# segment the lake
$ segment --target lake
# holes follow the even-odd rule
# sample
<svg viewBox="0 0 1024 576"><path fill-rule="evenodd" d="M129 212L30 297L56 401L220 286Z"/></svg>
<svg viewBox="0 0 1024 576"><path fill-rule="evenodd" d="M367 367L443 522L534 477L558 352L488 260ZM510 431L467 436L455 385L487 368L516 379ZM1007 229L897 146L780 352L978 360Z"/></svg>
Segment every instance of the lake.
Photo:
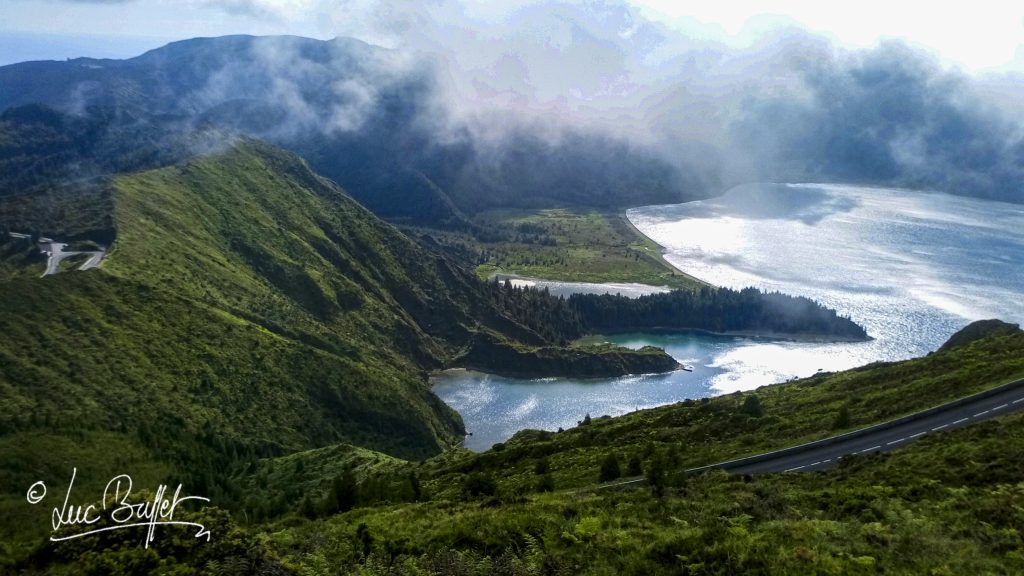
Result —
<svg viewBox="0 0 1024 576"><path fill-rule="evenodd" d="M937 348L954 332L972 320L994 317L1017 323L1024 320L1024 206L931 193L837 185L742 185L715 199L676 205L642 207L627 212L631 223L666 249L665 259L685 272L717 285L739 288L749 286L811 297L864 325L874 340L861 343L803 343L691 333L674 335L625 334L606 339L627 346L658 345L682 362L694 365L695 371L585 381L566 379L523 380L455 370L434 378L434 391L462 415L470 432L466 446L480 451L524 428L554 429L572 426L585 415L615 415L692 398L749 389L823 371L841 370L880 360L899 360L922 355ZM625 295L640 295L642 287L584 286L587 291L620 291ZM538 282L561 294L577 290L571 283Z"/></svg>

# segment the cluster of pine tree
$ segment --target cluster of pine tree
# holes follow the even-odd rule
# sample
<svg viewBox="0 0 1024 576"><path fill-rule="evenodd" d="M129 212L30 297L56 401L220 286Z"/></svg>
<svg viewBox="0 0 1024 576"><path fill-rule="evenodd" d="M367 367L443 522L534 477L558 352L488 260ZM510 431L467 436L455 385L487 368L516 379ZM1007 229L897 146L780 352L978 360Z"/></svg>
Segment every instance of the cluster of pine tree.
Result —
<svg viewBox="0 0 1024 576"><path fill-rule="evenodd" d="M335 478L323 498L317 501L306 495L299 505L299 513L309 518L324 517L347 511L357 507L363 507L383 503L415 502L424 498L418 475L413 471L406 476L393 478L384 476L371 475L359 482L353 470L347 469L343 474Z"/></svg>
<svg viewBox="0 0 1024 576"><path fill-rule="evenodd" d="M862 339L867 337L866 331L848 318L805 297L794 297L775 292L767 293L750 287L739 291L726 288L706 287L691 291L679 290L633 298L617 295L576 294L566 298L553 296L545 289L513 286L510 281L490 283L491 298L503 312L553 342L563 343L588 333L594 333L649 329L683 330L696 329L717 332L742 331L773 332L783 334L810 334Z"/></svg>
<svg viewBox="0 0 1024 576"><path fill-rule="evenodd" d="M826 335L853 338L867 338L864 329L850 320L808 298L790 296L779 293L766 293L753 288L747 288L739 291L726 288L703 287L694 291L676 291L633 298L616 295L572 295L568 300L569 306L578 314L587 330L598 332L640 329L699 329L717 332L744 331Z"/></svg>
<svg viewBox="0 0 1024 576"><path fill-rule="evenodd" d="M547 289L537 289L529 287L516 287L507 279L505 282L493 282L489 284L490 297L500 311L542 336L546 341L562 344L582 336L586 331L579 314L566 299L552 296Z"/></svg>

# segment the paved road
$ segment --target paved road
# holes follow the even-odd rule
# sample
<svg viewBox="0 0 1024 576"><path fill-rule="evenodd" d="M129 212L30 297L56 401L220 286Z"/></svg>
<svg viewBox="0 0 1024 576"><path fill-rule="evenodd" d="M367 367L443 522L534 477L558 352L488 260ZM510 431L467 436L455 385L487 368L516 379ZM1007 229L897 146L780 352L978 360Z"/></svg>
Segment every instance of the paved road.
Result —
<svg viewBox="0 0 1024 576"><path fill-rule="evenodd" d="M80 270L87 270L95 267L99 265L105 255L105 251L63 251L67 244L53 241L49 239L41 239L42 251L48 255L47 269L43 274L43 276L55 274L59 272L59 265L61 261L68 257L83 254L87 254L91 257L78 268Z"/></svg>
<svg viewBox="0 0 1024 576"><path fill-rule="evenodd" d="M105 251L95 251L90 253L93 255L84 263L80 266L79 270L86 270L97 267L102 261L105 256Z"/></svg>
<svg viewBox="0 0 1024 576"><path fill-rule="evenodd" d="M718 467L735 474L753 474L818 470L837 465L841 457L852 454L867 454L888 451L905 445L927 434L951 430L1024 409L1024 380L1019 380L1000 387L878 425L794 447L689 470L694 473ZM628 488L644 485L645 479L633 479L602 486L601 488Z"/></svg>
<svg viewBox="0 0 1024 576"><path fill-rule="evenodd" d="M67 244L54 241L50 238L40 237L39 242L40 251L48 256L47 267L42 276L52 275L58 273L60 263L66 258L77 255L86 254L90 256L78 269L82 271L97 267L99 266L106 254L105 250L95 251L63 251ZM12 232L8 234L14 238L26 239L32 237L28 234Z"/></svg>
<svg viewBox="0 0 1024 576"><path fill-rule="evenodd" d="M719 464L715 466L736 474L751 474L776 472L808 471L826 468L836 465L841 457L852 454L868 454L895 449L930 433L952 430L1018 410L1024 409L1024 379L999 388L991 393L976 395L897 420L793 448Z"/></svg>

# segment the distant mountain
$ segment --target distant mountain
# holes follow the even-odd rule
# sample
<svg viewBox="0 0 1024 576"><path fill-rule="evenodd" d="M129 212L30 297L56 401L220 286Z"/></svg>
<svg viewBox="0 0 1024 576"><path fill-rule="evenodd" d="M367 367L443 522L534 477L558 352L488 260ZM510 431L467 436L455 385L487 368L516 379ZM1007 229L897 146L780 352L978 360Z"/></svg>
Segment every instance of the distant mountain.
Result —
<svg viewBox="0 0 1024 576"><path fill-rule="evenodd" d="M305 157L318 172L338 182L377 214L392 219L439 226L468 226L464 213L498 207L537 207L578 204L606 208L681 201L705 193L702 184L644 150L606 135L566 129L558 138L548 138L508 119L498 142L481 142L465 129L451 124L436 101L434 73L427 67L407 63L400 54L350 39L323 41L294 37L233 36L179 41L129 60L76 59L63 62L28 62L0 68L0 162L22 161L17 174L41 170L47 165L86 166L89 172L105 173L114 168L152 167L187 155L192 133L199 131L248 135L279 144ZM25 191L29 181L5 185L1 193ZM28 157L46 156L26 171L23 164ZM24 155L26 135L33 149ZM39 105L61 113L44 112Z"/></svg>

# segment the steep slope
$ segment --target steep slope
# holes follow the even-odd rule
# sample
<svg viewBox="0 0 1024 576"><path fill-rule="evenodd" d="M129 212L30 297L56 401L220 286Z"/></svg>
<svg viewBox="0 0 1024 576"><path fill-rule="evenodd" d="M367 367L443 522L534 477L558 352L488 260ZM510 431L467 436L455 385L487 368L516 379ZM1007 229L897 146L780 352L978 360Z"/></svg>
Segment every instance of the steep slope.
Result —
<svg viewBox="0 0 1024 576"><path fill-rule="evenodd" d="M225 499L233 488L223 482L226 471L257 456L286 453L344 441L412 459L435 453L462 433L461 419L430 392L423 370L440 365L478 323L473 314L486 319L486 295L475 280L422 249L359 206L335 186L310 173L300 159L251 142L184 165L116 178L110 193L118 239L102 269L43 277L10 274L0 280L0 392L0 449L9 506L37 470L44 470L47 481L60 482L77 464L85 487L118 473L126 460L154 473L141 477L162 480L168 472Z"/></svg>
<svg viewBox="0 0 1024 576"><path fill-rule="evenodd" d="M935 432L881 456L853 456L831 471L741 477L718 471L687 475L685 469L791 445L920 410L1024 376L1024 333L994 334L958 348L899 363L880 364L719 397L645 410L614 418L595 418L560 433L527 431L485 453L434 459L419 467L383 464L375 471L362 466L355 511L321 508L324 519L303 524L289 519L268 526L284 557L299 564L321 562L352 573L370 569L378 561L389 561L412 574L417 569L455 574L472 566L527 566L523 573L623 574L1020 573L1021 474L1024 469L1024 417L1018 412L952 432ZM601 478L644 475L655 486L632 490L594 490ZM277 465L268 487L273 494L305 479L289 477L291 468ZM418 495L413 497L406 486L414 470ZM359 532L373 536L365 549L357 542ZM749 410L750 398L759 398L760 413ZM846 409L845 423L836 419Z"/></svg>
<svg viewBox="0 0 1024 576"><path fill-rule="evenodd" d="M176 167L117 178L114 218L119 236L107 270L113 274L142 279L154 285L174 286L176 291L260 323L267 328L336 353L356 357L372 348L419 360L426 367L439 365L444 353L433 338L451 338L456 344L486 305L477 285L441 258L427 253L393 228L383 223L330 183L314 175L301 160L266 146L250 142L221 155L197 160Z"/></svg>
<svg viewBox="0 0 1024 576"><path fill-rule="evenodd" d="M690 475L686 469L830 435L926 408L1024 376L1024 333L994 334L954 349L903 362L879 364L723 396L640 411L620 417L587 419L574 428L557 432L526 431L485 453L449 452L418 465L341 445L263 460L233 479L244 488L248 547L259 552L245 564L280 563L300 573L462 574L466 573L577 574L899 573L1020 573L1021 475L1024 471L1024 416L1017 412L951 432L934 432L882 455L848 457L839 467L819 472L738 476L716 470ZM225 561L240 553L230 547L185 547L168 537L146 552L131 542L101 542L66 548L41 541L17 568L33 567L54 574L77 573L87 566L104 573L119 565L149 570L168 565L204 568L212 557ZM652 485L630 490L594 489L601 478L644 475ZM750 411L750 398L758 398L759 412Z"/></svg>
<svg viewBox="0 0 1024 576"><path fill-rule="evenodd" d="M116 239L101 269L39 277L24 259L33 246L15 238L6 243L0 285L0 444L0 517L36 518L24 502L24 489L40 478L53 486L66 482L72 466L80 469L75 489L102 491L103 482L131 466L140 482L180 481L229 508L243 497L230 475L246 469L258 458L347 443L404 458L421 459L455 443L463 432L461 418L430 392L426 371L452 364L482 334L502 345L548 346L573 324L564 302L535 293L532 300L549 306L543 319L518 304L517 293L497 300L494 289L384 223L295 156L258 142L240 141L221 152L162 169L119 176L108 182L103 205ZM620 351L625 360L609 363L596 353L579 352L573 356L585 366L588 355L606 371L674 360L663 353ZM48 523L15 521L0 527L0 537L40 532Z"/></svg>

